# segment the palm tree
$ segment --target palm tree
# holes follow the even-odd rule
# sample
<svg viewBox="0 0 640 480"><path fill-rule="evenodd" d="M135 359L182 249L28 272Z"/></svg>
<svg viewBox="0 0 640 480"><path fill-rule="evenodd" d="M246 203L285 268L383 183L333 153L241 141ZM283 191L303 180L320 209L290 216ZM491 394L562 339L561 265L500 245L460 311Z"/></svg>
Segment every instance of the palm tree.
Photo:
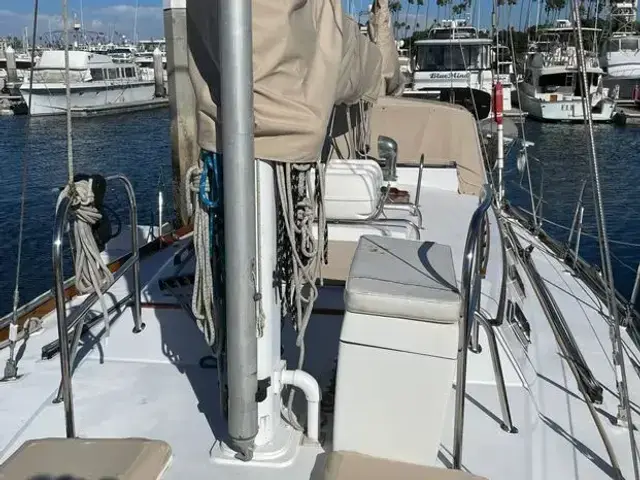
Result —
<svg viewBox="0 0 640 480"><path fill-rule="evenodd" d="M406 12L405 13L405 19L404 23L408 25L408 17L410 12L411 6L411 5L415 4L415 1L417 0L407 0L408 3Z"/></svg>
<svg viewBox="0 0 640 480"><path fill-rule="evenodd" d="M425 24L425 29L428 29L429 22L428 24L429 7L430 5L429 0L427 0L427 5L425 13L425 19L424 26Z"/></svg>
<svg viewBox="0 0 640 480"><path fill-rule="evenodd" d="M415 33L419 27L418 18L419 18L420 8L425 5L424 4L424 0L416 0L416 4L417 3L415 16L414 23L413 33Z"/></svg>
<svg viewBox="0 0 640 480"><path fill-rule="evenodd" d="M400 1L396 0L397 1L393 1L389 2L389 10L394 21L398 21L398 13L401 11L402 7Z"/></svg>

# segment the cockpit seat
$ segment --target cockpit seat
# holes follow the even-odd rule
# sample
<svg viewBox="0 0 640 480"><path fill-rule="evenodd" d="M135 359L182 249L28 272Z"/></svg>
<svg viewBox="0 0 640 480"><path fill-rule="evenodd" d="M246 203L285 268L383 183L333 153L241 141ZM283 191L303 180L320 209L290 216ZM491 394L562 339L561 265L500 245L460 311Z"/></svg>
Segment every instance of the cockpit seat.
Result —
<svg viewBox="0 0 640 480"><path fill-rule="evenodd" d="M172 456L171 446L163 441L140 438L106 438L96 439L74 438L45 438L26 441L0 466L0 480L128 480L159 480L169 466Z"/></svg>
<svg viewBox="0 0 640 480"><path fill-rule="evenodd" d="M487 480L482 477L476 476L463 471L405 463L352 452L338 451L329 454L325 465L323 480Z"/></svg>

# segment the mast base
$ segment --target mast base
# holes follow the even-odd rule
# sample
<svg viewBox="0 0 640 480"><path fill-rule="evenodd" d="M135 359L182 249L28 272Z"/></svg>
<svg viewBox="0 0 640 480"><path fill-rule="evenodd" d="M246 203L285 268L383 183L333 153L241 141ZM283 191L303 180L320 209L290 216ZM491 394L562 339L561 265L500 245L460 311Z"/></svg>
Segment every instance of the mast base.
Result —
<svg viewBox="0 0 640 480"><path fill-rule="evenodd" d="M248 461L242 461L237 458L237 452L231 449L228 445L223 442L218 441L213 447L210 453L211 461L217 464L222 464L239 468L280 468L292 465L298 455L300 448L303 444L303 433L295 429L281 420L276 428L273 440L269 443L265 445L256 446L254 451L252 460Z"/></svg>

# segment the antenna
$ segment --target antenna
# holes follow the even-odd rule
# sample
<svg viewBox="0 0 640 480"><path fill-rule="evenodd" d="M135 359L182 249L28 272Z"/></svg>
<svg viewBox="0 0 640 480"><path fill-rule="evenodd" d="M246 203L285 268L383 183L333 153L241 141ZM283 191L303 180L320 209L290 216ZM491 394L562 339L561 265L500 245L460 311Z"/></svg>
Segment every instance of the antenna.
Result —
<svg viewBox="0 0 640 480"><path fill-rule="evenodd" d="M80 0L80 26L82 34L82 43L85 44L87 43L86 40L84 25L83 16L83 0Z"/></svg>
<svg viewBox="0 0 640 480"><path fill-rule="evenodd" d="M138 44L137 24L138 10L139 4L139 0L136 0L136 3L134 13L134 17L133 36L133 40L134 44Z"/></svg>

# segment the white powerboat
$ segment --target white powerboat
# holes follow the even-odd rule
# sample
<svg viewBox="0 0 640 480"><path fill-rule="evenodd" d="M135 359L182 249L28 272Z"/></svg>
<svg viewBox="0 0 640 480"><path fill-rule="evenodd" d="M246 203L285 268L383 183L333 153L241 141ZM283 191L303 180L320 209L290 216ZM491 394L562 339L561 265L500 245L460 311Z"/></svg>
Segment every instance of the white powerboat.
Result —
<svg viewBox="0 0 640 480"><path fill-rule="evenodd" d="M536 41L531 46L525 62L523 80L518 83L520 108L533 118L546 121L583 121L584 117L583 104L581 92L582 80L578 67L577 51L574 42L574 29L568 21L558 20L555 27L541 31ZM594 121L606 122L611 121L615 112L616 101L614 92L604 87L603 80L603 71L599 65L597 55L586 51L585 59L589 84L587 106L590 110ZM596 33L595 29L583 29L587 32Z"/></svg>
<svg viewBox="0 0 640 480"><path fill-rule="evenodd" d="M71 105L72 109L84 109L93 107L125 105L137 102L148 101L154 99L154 78L143 78L136 63L115 63L110 56L84 51L69 51L69 58ZM26 103L31 98L30 114L35 116L40 115L57 115L64 114L66 109L64 52L60 50L44 51L34 70L34 79L32 87L25 83L19 90Z"/></svg>

